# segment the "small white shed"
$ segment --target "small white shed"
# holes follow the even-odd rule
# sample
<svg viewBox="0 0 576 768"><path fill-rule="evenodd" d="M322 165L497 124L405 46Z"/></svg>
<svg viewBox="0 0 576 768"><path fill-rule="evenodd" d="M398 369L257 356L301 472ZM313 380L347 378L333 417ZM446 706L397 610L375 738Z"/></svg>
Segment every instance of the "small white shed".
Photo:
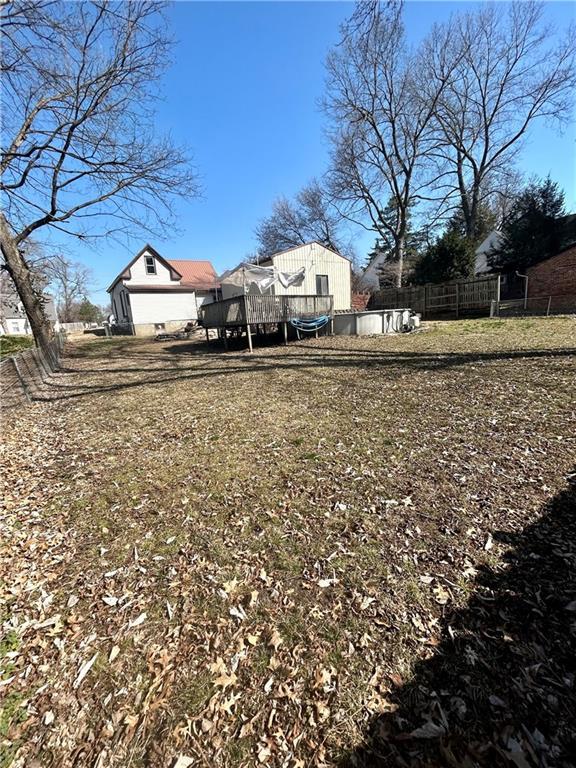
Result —
<svg viewBox="0 0 576 768"><path fill-rule="evenodd" d="M350 260L318 242L312 242L280 252L261 262L260 266L273 266L281 273L295 273L303 269L303 279L294 284L285 287L278 280L265 293L272 295L333 295L333 310L351 309L351 264ZM245 293L261 292L257 285L250 281L250 276L243 273L244 268L241 265L225 273L219 278L222 298L225 299Z"/></svg>

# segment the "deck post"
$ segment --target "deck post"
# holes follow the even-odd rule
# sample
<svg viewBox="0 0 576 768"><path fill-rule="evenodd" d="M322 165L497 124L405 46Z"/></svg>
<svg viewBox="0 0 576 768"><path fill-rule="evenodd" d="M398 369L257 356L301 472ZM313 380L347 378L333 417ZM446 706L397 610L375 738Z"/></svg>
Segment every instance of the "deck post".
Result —
<svg viewBox="0 0 576 768"><path fill-rule="evenodd" d="M288 334L287 323L286 321L282 323L283 328L284 344L288 346Z"/></svg>
<svg viewBox="0 0 576 768"><path fill-rule="evenodd" d="M228 348L227 329L224 327L222 332L223 336L223 340L224 348L227 352Z"/></svg>
<svg viewBox="0 0 576 768"><path fill-rule="evenodd" d="M247 335L249 350L252 354L253 350L251 327L249 323L248 323L246 327L247 331Z"/></svg>
<svg viewBox="0 0 576 768"><path fill-rule="evenodd" d="M206 339L206 343L209 344L210 340L209 334L209 330L207 326L205 329Z"/></svg>

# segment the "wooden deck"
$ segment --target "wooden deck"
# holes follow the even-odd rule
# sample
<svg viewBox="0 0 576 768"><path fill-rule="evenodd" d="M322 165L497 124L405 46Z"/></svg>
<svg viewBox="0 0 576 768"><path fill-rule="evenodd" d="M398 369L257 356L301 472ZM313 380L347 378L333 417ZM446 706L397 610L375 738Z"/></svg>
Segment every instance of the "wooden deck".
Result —
<svg viewBox="0 0 576 768"><path fill-rule="evenodd" d="M324 315L333 316L333 296L303 295L268 296L247 294L215 302L204 304L199 308L199 324L208 329L213 328L223 329L241 326L284 323L294 318L308 318Z"/></svg>
<svg viewBox="0 0 576 768"><path fill-rule="evenodd" d="M226 350L227 344L228 332L245 329L249 348L252 352L252 331L271 325L282 325L285 344L288 339L288 322L295 318L314 318L323 315L333 316L333 296L303 295L286 295L280 296L247 294L215 302L204 304L199 308L199 324L206 329L207 340L209 340L209 329L218 329L219 336L223 341Z"/></svg>

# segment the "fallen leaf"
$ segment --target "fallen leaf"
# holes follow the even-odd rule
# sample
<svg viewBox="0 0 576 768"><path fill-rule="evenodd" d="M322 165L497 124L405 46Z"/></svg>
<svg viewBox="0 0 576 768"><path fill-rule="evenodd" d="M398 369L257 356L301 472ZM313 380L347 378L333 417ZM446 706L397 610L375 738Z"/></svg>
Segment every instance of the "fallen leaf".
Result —
<svg viewBox="0 0 576 768"><path fill-rule="evenodd" d="M178 757L172 768L188 768L194 764L194 759L185 755L180 754Z"/></svg>
<svg viewBox="0 0 576 768"><path fill-rule="evenodd" d="M276 651L283 641L281 636L278 631L274 629L271 634L269 641L269 645L273 647Z"/></svg>
<svg viewBox="0 0 576 768"><path fill-rule="evenodd" d="M45 725L49 725L53 722L55 718L54 713L50 710L49 710L44 713L43 721Z"/></svg>
<svg viewBox="0 0 576 768"><path fill-rule="evenodd" d="M118 598L114 596L104 596L103 598L102 596L102 601L109 606L113 607L113 606L117 605L118 601Z"/></svg>
<svg viewBox="0 0 576 768"><path fill-rule="evenodd" d="M116 658L120 652L120 648L117 644L111 649L108 660L110 664L111 663L116 659Z"/></svg>
<svg viewBox="0 0 576 768"><path fill-rule="evenodd" d="M224 673L214 680L214 684L217 686L222 687L223 690L232 685L236 684L237 680L237 675L233 672L229 674Z"/></svg>
<svg viewBox="0 0 576 768"><path fill-rule="evenodd" d="M95 662L99 654L96 652L91 659L81 666L78 673L73 685L74 689L78 689L81 683L88 673Z"/></svg>

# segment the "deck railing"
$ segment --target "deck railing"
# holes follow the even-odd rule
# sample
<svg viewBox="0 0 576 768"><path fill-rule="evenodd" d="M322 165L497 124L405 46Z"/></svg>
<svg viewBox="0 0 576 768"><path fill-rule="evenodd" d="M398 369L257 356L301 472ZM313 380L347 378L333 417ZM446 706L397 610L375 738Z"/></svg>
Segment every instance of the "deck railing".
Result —
<svg viewBox="0 0 576 768"><path fill-rule="evenodd" d="M219 328L239 326L250 324L260 324L286 322L293 318L316 317L322 315L333 315L333 296L301 295L286 295L280 296L248 294L215 302L204 304L199 308L199 323L206 328Z"/></svg>
<svg viewBox="0 0 576 768"><path fill-rule="evenodd" d="M246 308L243 295L201 305L199 309L199 324L207 328L222 328L232 326L241 326L246 325Z"/></svg>

